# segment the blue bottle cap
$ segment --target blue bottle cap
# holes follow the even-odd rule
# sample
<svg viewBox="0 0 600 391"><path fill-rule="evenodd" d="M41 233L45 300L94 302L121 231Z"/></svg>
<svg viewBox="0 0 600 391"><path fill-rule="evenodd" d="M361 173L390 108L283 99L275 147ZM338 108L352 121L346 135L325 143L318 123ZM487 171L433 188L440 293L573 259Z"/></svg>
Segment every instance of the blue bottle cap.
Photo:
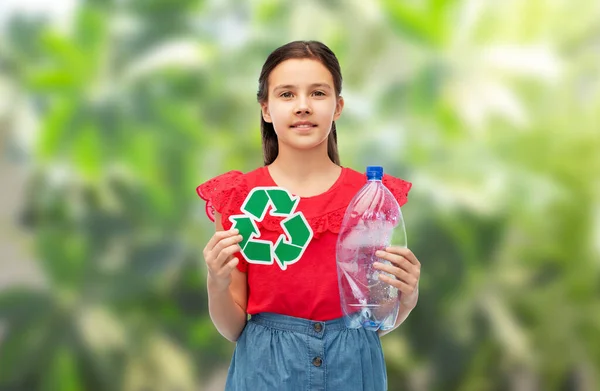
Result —
<svg viewBox="0 0 600 391"><path fill-rule="evenodd" d="M370 180L381 180L383 176L383 167L381 166L367 166L366 171L367 179Z"/></svg>

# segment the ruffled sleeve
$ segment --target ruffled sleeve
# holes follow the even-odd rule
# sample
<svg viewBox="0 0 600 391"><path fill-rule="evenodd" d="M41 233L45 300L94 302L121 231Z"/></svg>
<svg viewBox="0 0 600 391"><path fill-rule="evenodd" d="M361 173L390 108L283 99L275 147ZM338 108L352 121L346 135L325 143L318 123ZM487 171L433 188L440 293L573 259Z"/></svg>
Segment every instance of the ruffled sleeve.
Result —
<svg viewBox="0 0 600 391"><path fill-rule="evenodd" d="M363 173L359 175L360 180L352 187L350 192L346 192L345 196L339 197L334 193L337 198L328 200L322 207L326 212L315 215L311 217L307 218L313 230L315 237L319 237L323 232L328 231L335 233L339 233L348 205L351 199L366 181L366 177ZM397 201L400 206L406 204L408 200L407 196L413 184L404 180L388 175L384 175L382 181Z"/></svg>
<svg viewBox="0 0 600 391"><path fill-rule="evenodd" d="M382 180L383 184L387 187L394 196L400 206L403 206L408 200L407 196L412 186L412 183L403 180L389 175L384 175Z"/></svg>
<svg viewBox="0 0 600 391"><path fill-rule="evenodd" d="M229 216L239 213L239 209L243 203L249 191L244 174L239 171L230 171L211 179L197 187L196 190L199 197L206 201L206 213L211 221L215 221L215 212L221 213L222 218L221 222L224 229L228 231L232 226ZM247 272L248 264L240 252L233 255L238 258L239 262L237 266L238 270L243 272Z"/></svg>
<svg viewBox="0 0 600 391"><path fill-rule="evenodd" d="M211 221L215 221L215 212L225 215L230 215L237 202L240 198L239 206L243 203L243 199L247 192L242 180L244 174L239 171L230 171L211 179L198 186L196 190L199 197L206 201L206 213ZM223 218L223 228L228 229L225 225L230 224L226 218Z"/></svg>

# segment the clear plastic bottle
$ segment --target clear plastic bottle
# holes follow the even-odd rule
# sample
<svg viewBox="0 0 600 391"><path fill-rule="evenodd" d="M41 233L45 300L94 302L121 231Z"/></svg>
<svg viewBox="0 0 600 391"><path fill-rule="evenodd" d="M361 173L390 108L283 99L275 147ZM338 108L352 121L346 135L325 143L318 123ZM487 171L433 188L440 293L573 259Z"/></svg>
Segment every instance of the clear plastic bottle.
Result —
<svg viewBox="0 0 600 391"><path fill-rule="evenodd" d="M352 328L362 327L372 330L386 330L393 327L398 313L400 291L379 279L379 273L389 274L373 268L373 262L390 263L374 255L377 250L382 250L391 245L403 247L407 245L405 227L400 207L395 198L382 182L383 170L382 166L368 166L366 170L367 182L352 199L346 211L337 240L336 253L338 280L342 309L347 327Z"/></svg>

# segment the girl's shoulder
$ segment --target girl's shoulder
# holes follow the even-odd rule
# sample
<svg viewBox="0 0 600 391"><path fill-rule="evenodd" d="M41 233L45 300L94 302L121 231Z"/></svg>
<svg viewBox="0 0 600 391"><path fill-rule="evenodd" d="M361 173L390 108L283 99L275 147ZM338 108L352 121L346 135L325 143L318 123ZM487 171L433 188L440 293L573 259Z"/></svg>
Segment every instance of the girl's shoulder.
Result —
<svg viewBox="0 0 600 391"><path fill-rule="evenodd" d="M319 237L323 232L328 231L335 233L339 232L347 207L353 198L367 181L366 174L354 170L350 168L344 167L339 181L327 192L315 197L303 199L303 204L306 217L311 226L316 237ZM412 185L408 181L388 175L384 175L383 182L401 206L407 202L408 193Z"/></svg>
<svg viewBox="0 0 600 391"><path fill-rule="evenodd" d="M408 200L408 193L412 187L412 183L403 179L386 174L384 174L382 181L383 183L388 189L393 194L400 206L404 205ZM344 168L346 171L344 178L345 186L343 186L344 192L348 192L354 195L367 181L366 174L357 171L350 168Z"/></svg>
<svg viewBox="0 0 600 391"><path fill-rule="evenodd" d="M235 187L245 187L246 184L252 186L255 182L260 182L261 178L265 178L264 167L260 167L254 170L244 173L242 171L232 170L216 176L197 186L197 193L201 198L206 199L206 197L218 192L226 190L240 190Z"/></svg>
<svg viewBox="0 0 600 391"><path fill-rule="evenodd" d="M260 185L265 181L264 175L264 171L261 167L252 171L246 173L236 170L229 171L214 177L197 186L196 189L198 196L206 202L206 212L209 218L214 221L215 212L224 213L229 206L241 205L251 189Z"/></svg>

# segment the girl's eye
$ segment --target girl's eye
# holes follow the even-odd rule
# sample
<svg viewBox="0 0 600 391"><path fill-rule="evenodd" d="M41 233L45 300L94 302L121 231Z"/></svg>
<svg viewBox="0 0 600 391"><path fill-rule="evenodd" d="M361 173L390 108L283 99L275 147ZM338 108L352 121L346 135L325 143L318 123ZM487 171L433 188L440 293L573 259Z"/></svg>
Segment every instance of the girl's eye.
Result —
<svg viewBox="0 0 600 391"><path fill-rule="evenodd" d="M285 92L280 95L280 96L284 98L290 98L294 95L290 92Z"/></svg>

